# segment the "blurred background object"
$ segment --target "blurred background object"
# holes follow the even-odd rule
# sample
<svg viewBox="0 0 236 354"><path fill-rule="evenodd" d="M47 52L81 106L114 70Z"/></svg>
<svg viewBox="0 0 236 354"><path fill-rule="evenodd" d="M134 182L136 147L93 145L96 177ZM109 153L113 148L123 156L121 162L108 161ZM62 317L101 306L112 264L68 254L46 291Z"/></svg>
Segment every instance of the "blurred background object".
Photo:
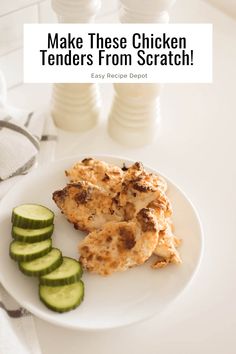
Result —
<svg viewBox="0 0 236 354"><path fill-rule="evenodd" d="M79 83L71 84L66 84L57 83L53 85L51 105L51 113L56 126L65 130L77 132L81 132L91 128L97 124L100 116L100 99L99 88L97 84L83 84ZM60 23L89 23L94 21L101 7L101 0L52 0L52 7L55 12Z"/></svg>
<svg viewBox="0 0 236 354"><path fill-rule="evenodd" d="M101 7L101 0L52 0L51 4L54 11L57 14L58 22L65 23L88 23L93 22Z"/></svg>
<svg viewBox="0 0 236 354"><path fill-rule="evenodd" d="M111 137L120 143L132 147L137 147L152 143L157 136L160 126L161 117L160 116L160 93L162 85L158 83L152 84L147 84L143 83L137 84L131 84L123 83L114 85L115 90L115 94L109 118L108 126L108 130ZM160 23L164 24L169 22L169 12L176 0L121 0L120 19L121 23Z"/></svg>
<svg viewBox="0 0 236 354"><path fill-rule="evenodd" d="M123 23L169 23L169 11L174 4L176 0L145 0L147 1L139 0L120 0L121 3L120 20Z"/></svg>
<svg viewBox="0 0 236 354"><path fill-rule="evenodd" d="M228 15L236 19L236 0L204 0L207 2L214 6L215 6L220 10L224 12Z"/></svg>
<svg viewBox="0 0 236 354"><path fill-rule="evenodd" d="M91 128L97 124L100 116L100 96L98 84L61 83L53 84L51 104L50 109L55 125L59 128L69 131L77 132L81 132Z"/></svg>
<svg viewBox="0 0 236 354"><path fill-rule="evenodd" d="M108 129L111 137L120 143L132 147L139 147L151 143L156 136L159 129L160 121L160 94L161 84L128 84L114 84L115 94L111 111L108 123Z"/></svg>

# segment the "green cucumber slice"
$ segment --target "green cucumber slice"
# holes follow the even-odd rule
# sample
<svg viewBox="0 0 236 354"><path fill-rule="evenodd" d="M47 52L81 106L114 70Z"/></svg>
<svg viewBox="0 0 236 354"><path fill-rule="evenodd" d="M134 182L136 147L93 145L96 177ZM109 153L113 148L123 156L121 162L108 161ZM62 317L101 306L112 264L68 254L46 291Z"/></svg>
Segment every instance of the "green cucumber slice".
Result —
<svg viewBox="0 0 236 354"><path fill-rule="evenodd" d="M54 225L51 225L44 228L36 229L25 229L15 226L12 227L12 237L16 240L22 242L29 242L27 243L39 242L48 239L52 234L54 229Z"/></svg>
<svg viewBox="0 0 236 354"><path fill-rule="evenodd" d="M61 313L69 311L79 306L82 301L84 297L84 285L82 281L80 281L72 284L60 286L56 286L52 287L44 285L39 285L39 296L41 301L50 309L57 312Z"/></svg>
<svg viewBox="0 0 236 354"><path fill-rule="evenodd" d="M16 241L12 241L10 245L9 253L11 258L17 261L30 261L46 254L51 250L52 246L52 239L48 239L40 242L30 243L28 243Z"/></svg>
<svg viewBox="0 0 236 354"><path fill-rule="evenodd" d="M56 269L50 273L46 275L40 277L40 284L50 286L68 285L77 282L81 277L83 272L81 264L76 260L68 257L63 257L63 260L61 265Z"/></svg>
<svg viewBox="0 0 236 354"><path fill-rule="evenodd" d="M51 272L61 265L62 261L62 254L60 250L56 248L52 248L50 252L43 256L31 261L27 262L20 262L19 265L20 270L25 274L31 276L40 276Z"/></svg>
<svg viewBox="0 0 236 354"><path fill-rule="evenodd" d="M22 228L31 229L36 229L43 228L52 224L53 224L54 217L54 213L49 209L41 205L35 204L22 204L22 205L15 207L12 212L12 219L11 219L14 226L17 226Z"/></svg>

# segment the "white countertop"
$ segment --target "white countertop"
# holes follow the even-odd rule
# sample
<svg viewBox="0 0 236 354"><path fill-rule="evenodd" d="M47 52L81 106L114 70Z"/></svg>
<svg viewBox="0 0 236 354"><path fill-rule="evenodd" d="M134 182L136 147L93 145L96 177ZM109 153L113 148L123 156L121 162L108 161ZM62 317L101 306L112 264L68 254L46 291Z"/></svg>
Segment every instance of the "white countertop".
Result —
<svg viewBox="0 0 236 354"><path fill-rule="evenodd" d="M232 178L236 178L235 152L236 148L236 106L235 102L236 62L236 22L205 3L198 1L178 0L172 14L172 22L208 22L214 24L214 84L197 84L165 85L162 96L162 122L161 133L155 144L141 149L127 149L112 141L106 132L105 117L98 128L80 135L60 132L56 158L82 153L89 155L93 153L108 153L140 160L164 173L177 183L187 194L198 209L203 224L205 235L205 250L200 269L191 285L176 301L160 314L149 321L123 329L101 332L87 332L73 331L57 327L36 318L36 325L43 354L81 353L86 354L115 354L135 352L137 354L173 353L178 354L235 354L236 340L235 334L236 324L236 259L235 255L236 245L236 219L235 215L236 193ZM50 96L50 87L42 85L24 85L10 91L10 101L19 106L40 107L48 103ZM108 110L113 88L109 85L103 85L104 118Z"/></svg>

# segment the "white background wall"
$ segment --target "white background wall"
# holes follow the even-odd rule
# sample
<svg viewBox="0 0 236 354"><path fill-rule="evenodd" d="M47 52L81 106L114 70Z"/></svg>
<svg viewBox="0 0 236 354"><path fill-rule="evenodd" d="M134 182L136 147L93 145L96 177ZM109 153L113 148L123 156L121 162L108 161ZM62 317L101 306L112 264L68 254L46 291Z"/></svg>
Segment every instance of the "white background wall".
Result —
<svg viewBox="0 0 236 354"><path fill-rule="evenodd" d="M0 67L6 77L8 87L14 86L22 82L22 61L23 59L22 46L23 23L46 22L52 22L56 20L56 18L50 8L50 0L1 0L0 3Z"/></svg>

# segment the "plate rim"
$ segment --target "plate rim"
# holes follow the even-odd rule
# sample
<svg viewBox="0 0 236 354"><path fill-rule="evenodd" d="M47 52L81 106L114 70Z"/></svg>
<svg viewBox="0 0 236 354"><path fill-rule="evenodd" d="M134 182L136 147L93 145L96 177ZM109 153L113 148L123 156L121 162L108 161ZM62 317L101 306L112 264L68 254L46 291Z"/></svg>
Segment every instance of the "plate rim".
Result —
<svg viewBox="0 0 236 354"><path fill-rule="evenodd" d="M199 236L199 253L195 268L186 284L183 287L177 294L177 295L168 302L161 311L154 311L150 314L148 314L139 319L130 321L126 323L109 326L104 326L96 327L76 325L65 323L63 323L55 318L48 315L40 310L38 310L36 306L26 302L25 300L20 301L16 298L15 294L10 291L3 279L1 271L0 274L0 283L18 304L28 310L33 315L51 324L72 330L87 331L89 332L109 330L128 327L145 321L154 317L159 313L163 313L165 309L176 302L191 285L201 265L204 253L205 244L204 239L204 231L200 217L197 209L191 200L182 189L170 178L158 170L149 166L148 164L142 162L143 166L149 170L160 175L174 186L182 195L190 205L194 213L200 231ZM102 160L108 158L115 159L130 163L134 163L137 161L130 158L117 155L107 154L77 154L57 159L51 162L46 163L29 172L24 178L16 182L13 186L0 201L0 210L12 189L14 189L24 181L32 176L36 176L38 172L46 170L50 166L75 159L80 160L89 157Z"/></svg>

